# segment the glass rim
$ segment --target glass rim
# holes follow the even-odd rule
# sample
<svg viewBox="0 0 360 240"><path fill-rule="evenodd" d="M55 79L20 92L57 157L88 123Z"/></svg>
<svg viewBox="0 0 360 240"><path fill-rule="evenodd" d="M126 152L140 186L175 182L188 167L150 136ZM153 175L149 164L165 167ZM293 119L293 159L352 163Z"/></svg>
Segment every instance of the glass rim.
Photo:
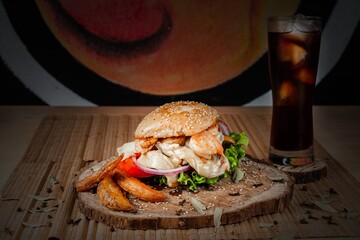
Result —
<svg viewBox="0 0 360 240"><path fill-rule="evenodd" d="M280 16L271 16L266 19L269 21L279 20L282 21L300 21L298 22L305 21L312 21L316 20L318 21L322 21L322 17L318 16L313 16L301 15L305 17L303 18L298 18L298 15L294 15L282 16L278 15Z"/></svg>
<svg viewBox="0 0 360 240"><path fill-rule="evenodd" d="M267 26L268 32L272 32L283 33L292 32L293 30L302 32L306 33L321 32L322 30L322 18L317 16L307 16L299 14L291 16L277 16L269 17L267 22Z"/></svg>

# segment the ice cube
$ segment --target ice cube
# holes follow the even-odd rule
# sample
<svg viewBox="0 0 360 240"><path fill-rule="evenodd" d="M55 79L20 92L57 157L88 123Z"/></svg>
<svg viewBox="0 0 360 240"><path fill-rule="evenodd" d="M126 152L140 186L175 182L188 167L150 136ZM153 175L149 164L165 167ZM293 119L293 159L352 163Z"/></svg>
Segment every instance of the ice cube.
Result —
<svg viewBox="0 0 360 240"><path fill-rule="evenodd" d="M304 20L308 19L306 18L308 17L302 14L296 14L295 16L295 20L299 21Z"/></svg>
<svg viewBox="0 0 360 240"><path fill-rule="evenodd" d="M293 31L296 31L306 33L313 32L317 32L321 30L321 19L317 17L309 17L299 14L297 14L295 18Z"/></svg>
<svg viewBox="0 0 360 240"><path fill-rule="evenodd" d="M291 62L292 66L295 67L300 67L305 59L307 54L306 50L304 48L293 42L288 41L284 41L280 46L280 50L279 54L280 56L280 60L284 62Z"/></svg>
<svg viewBox="0 0 360 240"><path fill-rule="evenodd" d="M295 76L297 80L301 81L307 84L313 85L315 83L316 77L316 73L315 73L309 69L305 67L304 67L297 71L296 76Z"/></svg>
<svg viewBox="0 0 360 240"><path fill-rule="evenodd" d="M309 34L304 32L302 32L298 30L294 27L292 32L284 35L284 39L286 39L290 41L295 42L297 44L304 46L308 36L309 36Z"/></svg>
<svg viewBox="0 0 360 240"><path fill-rule="evenodd" d="M303 46L304 45L306 41L306 39L308 36L308 34L304 32L298 31L295 27L292 32L288 34L287 33L287 38L300 44L300 42Z"/></svg>
<svg viewBox="0 0 360 240"><path fill-rule="evenodd" d="M293 23L285 21L281 21L277 22L273 21L270 21L268 24L268 29L270 32L287 33L292 32L293 30Z"/></svg>
<svg viewBox="0 0 360 240"><path fill-rule="evenodd" d="M290 98L294 93L295 88L291 82L289 81L285 81L281 83L279 91L279 96L280 100L279 103L288 103L290 99Z"/></svg>

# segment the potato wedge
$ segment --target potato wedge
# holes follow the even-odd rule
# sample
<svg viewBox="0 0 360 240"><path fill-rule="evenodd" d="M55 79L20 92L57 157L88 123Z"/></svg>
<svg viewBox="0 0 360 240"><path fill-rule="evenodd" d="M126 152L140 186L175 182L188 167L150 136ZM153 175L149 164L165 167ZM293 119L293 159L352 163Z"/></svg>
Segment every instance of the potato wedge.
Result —
<svg viewBox="0 0 360 240"><path fill-rule="evenodd" d="M75 183L75 187L78 192L80 192L85 191L89 189L97 183L101 181L104 177L110 173L115 169L117 164L123 159L123 154L120 155L114 158L110 158L102 161L89 167L81 173Z"/></svg>
<svg viewBox="0 0 360 240"><path fill-rule="evenodd" d="M125 194L116 183L110 176L106 176L99 184L97 188L97 196L99 197L100 203L110 209L118 211L121 211L136 212L137 210L135 206L131 204L131 202L126 198Z"/></svg>
<svg viewBox="0 0 360 240"><path fill-rule="evenodd" d="M139 179L132 177L128 176L124 173L120 171L116 170L114 172L114 178L115 180L121 188L136 197L142 200L150 202L160 202L164 201L167 197L165 194L152 188L139 180Z"/></svg>

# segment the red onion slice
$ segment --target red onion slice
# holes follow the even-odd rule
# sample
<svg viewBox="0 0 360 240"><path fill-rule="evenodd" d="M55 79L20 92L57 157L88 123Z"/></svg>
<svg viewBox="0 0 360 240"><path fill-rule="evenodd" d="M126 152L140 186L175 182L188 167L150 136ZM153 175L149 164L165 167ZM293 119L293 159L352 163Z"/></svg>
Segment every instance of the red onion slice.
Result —
<svg viewBox="0 0 360 240"><path fill-rule="evenodd" d="M174 175L183 172L187 171L191 168L190 167L189 165L182 166L178 168L174 169L165 170L161 170L150 168L145 167L137 163L137 162L136 158L134 158L132 159L135 165L142 171L150 174L159 175Z"/></svg>
<svg viewBox="0 0 360 240"><path fill-rule="evenodd" d="M230 130L228 126L225 122L221 121L219 121L218 124L219 127L221 132L225 135L229 135L228 136L230 135Z"/></svg>

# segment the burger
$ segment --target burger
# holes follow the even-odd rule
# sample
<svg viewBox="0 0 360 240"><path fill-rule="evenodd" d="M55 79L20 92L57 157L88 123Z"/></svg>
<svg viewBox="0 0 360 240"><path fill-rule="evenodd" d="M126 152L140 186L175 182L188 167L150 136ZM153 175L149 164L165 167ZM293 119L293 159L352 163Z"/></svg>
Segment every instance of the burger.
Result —
<svg viewBox="0 0 360 240"><path fill-rule="evenodd" d="M162 184L166 184L170 189L178 186L187 188L191 191L197 191L199 186L213 185L230 174L234 182L239 181L243 175L239 167L241 159L245 154L244 146L248 145L249 141L245 133L238 133L230 132L229 127L223 122L215 109L203 103L188 101L179 101L163 105L146 115L139 124L134 133L134 140L126 143L117 149L117 153L112 157L93 164L80 172L75 181L75 187L80 196L90 196L80 194L96 187L96 194L100 204L112 210L119 211L136 212L137 208L130 199L129 195L141 200L149 202L163 202L169 197L164 192L154 189L149 182Z"/></svg>
<svg viewBox="0 0 360 240"><path fill-rule="evenodd" d="M228 126L221 120L218 112L213 108L203 103L191 101L180 101L165 104L159 107L145 116L136 129L134 133L134 141L126 143L117 149L117 154L123 156L123 159L117 164L117 168L124 172L128 175L133 177L140 178L157 177L160 182L172 187L177 187L179 184L186 185L192 190L197 189L197 186L204 184L212 185L222 178L230 174L232 175L236 174L240 160L245 154L243 147L248 145L248 139L244 133L236 133L230 132Z"/></svg>

